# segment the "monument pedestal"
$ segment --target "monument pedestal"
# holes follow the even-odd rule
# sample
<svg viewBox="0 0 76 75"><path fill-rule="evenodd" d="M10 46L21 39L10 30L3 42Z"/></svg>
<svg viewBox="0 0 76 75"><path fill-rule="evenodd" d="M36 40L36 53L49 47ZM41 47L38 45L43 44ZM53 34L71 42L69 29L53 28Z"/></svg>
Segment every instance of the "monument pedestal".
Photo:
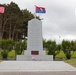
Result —
<svg viewBox="0 0 76 75"><path fill-rule="evenodd" d="M27 51L25 51L24 55L17 55L17 60L25 60L29 61L34 60L46 61L53 60L53 55L45 55L45 52L43 50L43 43L42 30L42 21L41 21L37 19L32 19L32 20L28 22L28 32L27 45Z"/></svg>
<svg viewBox="0 0 76 75"><path fill-rule="evenodd" d="M53 61L53 55L17 55L17 60L20 61Z"/></svg>

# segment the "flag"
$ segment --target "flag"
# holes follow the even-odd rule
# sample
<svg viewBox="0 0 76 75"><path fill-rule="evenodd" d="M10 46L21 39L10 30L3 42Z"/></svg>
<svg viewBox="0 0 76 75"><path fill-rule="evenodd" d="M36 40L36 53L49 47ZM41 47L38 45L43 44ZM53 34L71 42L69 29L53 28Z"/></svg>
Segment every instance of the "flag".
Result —
<svg viewBox="0 0 76 75"><path fill-rule="evenodd" d="M46 11L44 7L40 7L36 6L36 13L46 13Z"/></svg>
<svg viewBox="0 0 76 75"><path fill-rule="evenodd" d="M6 9L2 6L0 6L0 13L3 14L4 13L4 9Z"/></svg>

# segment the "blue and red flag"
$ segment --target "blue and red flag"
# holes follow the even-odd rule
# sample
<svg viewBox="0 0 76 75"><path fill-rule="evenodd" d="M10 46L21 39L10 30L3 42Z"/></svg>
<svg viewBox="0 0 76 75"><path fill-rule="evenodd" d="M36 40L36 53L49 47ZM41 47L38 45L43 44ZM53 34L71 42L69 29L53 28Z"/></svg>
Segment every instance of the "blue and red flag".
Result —
<svg viewBox="0 0 76 75"><path fill-rule="evenodd" d="M36 6L36 13L46 13L46 11L44 7L40 7Z"/></svg>

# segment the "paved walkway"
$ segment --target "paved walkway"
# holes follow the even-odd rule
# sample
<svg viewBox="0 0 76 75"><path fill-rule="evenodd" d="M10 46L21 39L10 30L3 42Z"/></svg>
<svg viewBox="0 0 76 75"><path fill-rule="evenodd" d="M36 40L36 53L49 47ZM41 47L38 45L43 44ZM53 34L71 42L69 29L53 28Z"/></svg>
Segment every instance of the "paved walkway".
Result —
<svg viewBox="0 0 76 75"><path fill-rule="evenodd" d="M14 75L12 74L19 75L63 75L64 72L64 75L76 75L76 68L71 66L71 65L68 64L63 62L64 61L3 61L5 62L1 62L0 65L0 75Z"/></svg>
<svg viewBox="0 0 76 75"><path fill-rule="evenodd" d="M61 72L0 72L0 75L76 75L76 72L75 71L71 72L73 71L69 72L63 72L59 71Z"/></svg>

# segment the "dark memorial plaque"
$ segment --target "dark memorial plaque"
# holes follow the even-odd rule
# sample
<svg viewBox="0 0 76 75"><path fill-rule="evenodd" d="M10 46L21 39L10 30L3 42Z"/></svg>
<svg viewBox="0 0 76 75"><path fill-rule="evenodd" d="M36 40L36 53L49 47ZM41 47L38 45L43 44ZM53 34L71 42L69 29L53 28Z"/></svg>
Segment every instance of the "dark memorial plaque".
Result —
<svg viewBox="0 0 76 75"><path fill-rule="evenodd" d="M31 55L39 55L39 51L31 51Z"/></svg>

